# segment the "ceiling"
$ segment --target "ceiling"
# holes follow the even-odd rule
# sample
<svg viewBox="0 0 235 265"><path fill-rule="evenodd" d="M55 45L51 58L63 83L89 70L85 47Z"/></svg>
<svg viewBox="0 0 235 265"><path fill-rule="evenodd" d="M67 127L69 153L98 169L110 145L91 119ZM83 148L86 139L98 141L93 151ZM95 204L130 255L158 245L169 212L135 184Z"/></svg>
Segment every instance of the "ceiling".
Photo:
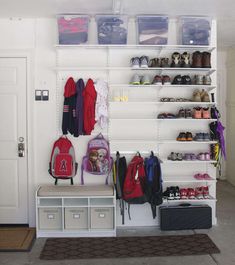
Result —
<svg viewBox="0 0 235 265"><path fill-rule="evenodd" d="M218 46L223 47L235 46L235 0L143 0L65 0L0 0L0 17L4 18L9 17L53 17L57 14L62 13L87 13L85 14L111 13L118 12L130 15L141 14L166 14L171 16L184 15L208 15L217 19L218 23Z"/></svg>

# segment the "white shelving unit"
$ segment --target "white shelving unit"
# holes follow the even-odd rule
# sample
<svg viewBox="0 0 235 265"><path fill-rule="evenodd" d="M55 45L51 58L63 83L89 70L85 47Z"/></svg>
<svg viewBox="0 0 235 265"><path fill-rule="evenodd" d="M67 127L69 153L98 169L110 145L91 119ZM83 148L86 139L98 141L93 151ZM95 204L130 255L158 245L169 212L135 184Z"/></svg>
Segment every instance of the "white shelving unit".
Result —
<svg viewBox="0 0 235 265"><path fill-rule="evenodd" d="M193 141L185 142L175 141L179 133L190 131L194 134L198 132L208 132L208 125L215 119L157 119L158 114L162 112L171 112L176 114L180 108L209 107L216 105L216 92L217 88L216 75L216 22L212 21L211 46L175 45L154 45L139 45L133 44L133 39L129 40L127 45L99 45L95 44L79 45L56 45L56 65L54 69L57 77L58 106L59 116L62 108L62 90L68 77L72 76L77 79L82 77L85 81L89 78L95 79L101 78L107 81L109 85L109 111L110 121L107 133L112 154L119 150L121 155L126 155L128 161L137 150L145 156L152 150L159 156L162 161L163 182L164 190L167 186L194 187L201 185L208 185L212 200L183 200L195 204L207 204L212 207L212 222L216 225L216 169L214 165L215 161L189 161L173 162L165 160L170 152L190 152L197 153L209 151L210 144L215 144L215 141L207 141L201 142ZM132 69L129 64L132 57L146 55L151 58L168 57L175 51L182 53L186 51L191 54L196 51L206 51L211 52L212 68L148 68ZM172 80L176 74L189 75L193 79L194 75L211 75L212 85L130 85L131 79L134 73L141 75L148 74L151 80L156 74L161 75L168 74ZM159 219L153 219L148 205L132 205L131 210L132 221L125 216L125 226L159 226ZM162 102L160 98L186 98L191 99L194 89L204 89L209 93L214 93L215 102L196 102L188 101ZM213 179L204 181L194 179L193 175L200 172L209 174ZM115 97L128 96L128 102L115 101ZM78 149L81 150L81 145L84 145L84 137L77 140ZM118 206L117 213L117 226L122 226ZM179 204L182 200L176 200L163 203Z"/></svg>

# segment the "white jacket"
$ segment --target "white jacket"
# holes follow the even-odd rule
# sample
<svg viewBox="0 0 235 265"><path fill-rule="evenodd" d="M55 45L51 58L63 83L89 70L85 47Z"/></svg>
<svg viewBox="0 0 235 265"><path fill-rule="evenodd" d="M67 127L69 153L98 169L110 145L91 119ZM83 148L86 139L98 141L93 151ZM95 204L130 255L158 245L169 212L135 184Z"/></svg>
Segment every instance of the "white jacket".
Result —
<svg viewBox="0 0 235 265"><path fill-rule="evenodd" d="M95 110L95 119L100 127L103 129L107 127L108 123L108 84L104 80L98 79L97 79L95 83L95 89L97 93L96 103Z"/></svg>

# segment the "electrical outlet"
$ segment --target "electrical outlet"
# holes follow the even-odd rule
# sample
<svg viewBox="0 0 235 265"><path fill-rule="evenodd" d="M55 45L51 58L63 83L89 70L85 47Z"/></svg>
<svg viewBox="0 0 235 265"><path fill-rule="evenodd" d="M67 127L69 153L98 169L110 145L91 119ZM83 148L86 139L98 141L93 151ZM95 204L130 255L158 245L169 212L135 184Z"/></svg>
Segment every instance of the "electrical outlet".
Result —
<svg viewBox="0 0 235 265"><path fill-rule="evenodd" d="M42 99L42 91L40 90L35 90L35 100L37 101L41 101Z"/></svg>
<svg viewBox="0 0 235 265"><path fill-rule="evenodd" d="M42 100L44 101L48 101L49 99L49 90L42 90Z"/></svg>

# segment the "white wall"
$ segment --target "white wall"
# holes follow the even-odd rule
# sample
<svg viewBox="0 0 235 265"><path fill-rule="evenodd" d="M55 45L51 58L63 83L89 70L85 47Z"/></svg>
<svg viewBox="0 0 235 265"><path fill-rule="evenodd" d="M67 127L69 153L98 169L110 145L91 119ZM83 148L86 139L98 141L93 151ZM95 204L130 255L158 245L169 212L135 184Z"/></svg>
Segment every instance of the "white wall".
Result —
<svg viewBox="0 0 235 265"><path fill-rule="evenodd" d="M56 74L53 68L56 66L56 54L54 46L57 41L57 28L55 19L24 19L18 20L0 19L0 29L1 35L0 50L30 50L33 56L32 60L33 64L33 86L29 87L31 112L32 111L33 115L30 121L30 127L32 131L33 147L33 158L34 164L30 173L29 177L35 191L38 184L47 183L53 183L53 179L49 175L47 171L50 154L53 143L58 136L58 117L62 116L62 111L58 114L58 108L56 104ZM226 52L222 51L218 53L217 61L219 77L218 76L220 92L219 102L222 114L225 115L225 108L224 108L226 84L226 69L225 64L226 56ZM49 89L49 101L34 101L34 89ZM84 137L79 139L79 146L77 146L79 151L78 162L80 163L81 156L85 153L86 144L88 139ZM34 212L34 201L30 200L30 225L35 225ZM75 177L75 182L79 183L79 178ZM235 149L229 148L230 152L234 152ZM235 105L232 100L230 103Z"/></svg>

